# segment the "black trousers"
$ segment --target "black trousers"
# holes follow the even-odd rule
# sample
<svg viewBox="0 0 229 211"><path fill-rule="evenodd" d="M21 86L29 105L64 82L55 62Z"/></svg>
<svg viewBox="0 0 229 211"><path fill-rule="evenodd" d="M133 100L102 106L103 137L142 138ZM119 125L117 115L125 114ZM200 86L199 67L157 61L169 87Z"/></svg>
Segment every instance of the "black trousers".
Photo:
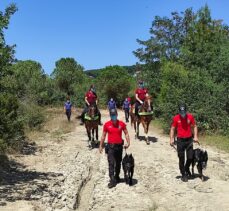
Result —
<svg viewBox="0 0 229 211"><path fill-rule="evenodd" d="M135 115L138 115L138 112L141 105L139 101L136 101L135 104Z"/></svg>
<svg viewBox="0 0 229 211"><path fill-rule="evenodd" d="M70 120L71 114L71 110L66 110L66 115L69 122Z"/></svg>
<svg viewBox="0 0 229 211"><path fill-rule="evenodd" d="M127 122L129 119L129 108L125 108L124 110L125 114L125 118Z"/></svg>
<svg viewBox="0 0 229 211"><path fill-rule="evenodd" d="M187 138L177 138L177 149L179 161L179 166L180 172L182 175L183 176L188 173L190 172L189 169L190 166L192 161L193 153L193 138L191 137ZM185 161L185 150L186 152L186 164Z"/></svg>
<svg viewBox="0 0 229 211"><path fill-rule="evenodd" d="M109 176L111 180L114 176L117 177L118 177L120 173L121 165L122 158L123 146L122 144L108 144L108 154L107 159L108 157L109 172Z"/></svg>

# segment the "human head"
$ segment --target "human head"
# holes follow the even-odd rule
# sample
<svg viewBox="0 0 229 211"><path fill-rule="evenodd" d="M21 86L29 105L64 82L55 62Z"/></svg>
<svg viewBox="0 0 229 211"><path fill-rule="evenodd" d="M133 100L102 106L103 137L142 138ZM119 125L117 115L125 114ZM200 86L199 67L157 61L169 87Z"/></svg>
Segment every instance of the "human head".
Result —
<svg viewBox="0 0 229 211"><path fill-rule="evenodd" d="M138 80L138 84L139 88L144 88L144 83L141 79L139 82Z"/></svg>
<svg viewBox="0 0 229 211"><path fill-rule="evenodd" d="M96 92L96 90L94 85L93 83L90 87L90 91L95 92Z"/></svg>
<svg viewBox="0 0 229 211"><path fill-rule="evenodd" d="M179 106L179 113L181 116L181 117L185 118L187 113L187 108L185 104L183 103L182 102Z"/></svg>
<svg viewBox="0 0 229 211"><path fill-rule="evenodd" d="M111 98L110 101L113 101L113 98Z"/></svg>
<svg viewBox="0 0 229 211"><path fill-rule="evenodd" d="M66 98L67 102L70 102L70 97L68 95Z"/></svg>
<svg viewBox="0 0 229 211"><path fill-rule="evenodd" d="M110 117L112 121L112 122L116 122L117 120L117 118L118 114L116 109L111 109L110 112Z"/></svg>

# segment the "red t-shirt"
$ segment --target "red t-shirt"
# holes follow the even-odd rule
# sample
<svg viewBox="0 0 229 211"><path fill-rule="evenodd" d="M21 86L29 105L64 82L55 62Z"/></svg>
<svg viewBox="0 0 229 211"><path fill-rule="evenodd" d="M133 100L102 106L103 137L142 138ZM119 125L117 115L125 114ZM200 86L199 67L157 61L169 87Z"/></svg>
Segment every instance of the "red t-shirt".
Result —
<svg viewBox="0 0 229 211"><path fill-rule="evenodd" d="M177 128L177 137L180 138L188 138L192 136L192 133L191 126L193 126L195 125L195 121L194 117L190 114L188 112L185 118L183 118L179 115L181 114L179 114L175 116L174 116L172 124L173 127Z"/></svg>
<svg viewBox="0 0 229 211"><path fill-rule="evenodd" d="M85 96L87 97L87 102L88 100L89 104L95 103L97 98L97 97L92 91L88 91Z"/></svg>
<svg viewBox="0 0 229 211"><path fill-rule="evenodd" d="M111 144L122 144L122 131L126 129L126 124L123 122L119 120L118 119L115 126L111 120L109 121L104 124L103 131L108 133L108 143Z"/></svg>
<svg viewBox="0 0 229 211"><path fill-rule="evenodd" d="M135 94L138 94L138 97L139 99L144 101L147 93L148 93L148 90L144 88L145 89L138 88L137 90L136 88Z"/></svg>

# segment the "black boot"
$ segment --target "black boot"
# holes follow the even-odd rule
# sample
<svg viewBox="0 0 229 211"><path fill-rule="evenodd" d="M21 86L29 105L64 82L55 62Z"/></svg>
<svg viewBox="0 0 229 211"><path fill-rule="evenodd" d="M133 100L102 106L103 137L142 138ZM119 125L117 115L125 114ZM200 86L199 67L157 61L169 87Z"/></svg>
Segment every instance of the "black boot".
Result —
<svg viewBox="0 0 229 211"><path fill-rule="evenodd" d="M108 184L108 188L112 188L116 186L116 182L114 177L113 175L110 179L110 182Z"/></svg>
<svg viewBox="0 0 229 211"><path fill-rule="evenodd" d="M82 114L81 117L80 125L83 125L84 123L84 114Z"/></svg>
<svg viewBox="0 0 229 211"><path fill-rule="evenodd" d="M188 182L188 178L186 174L183 174L181 178L182 181L184 182Z"/></svg>

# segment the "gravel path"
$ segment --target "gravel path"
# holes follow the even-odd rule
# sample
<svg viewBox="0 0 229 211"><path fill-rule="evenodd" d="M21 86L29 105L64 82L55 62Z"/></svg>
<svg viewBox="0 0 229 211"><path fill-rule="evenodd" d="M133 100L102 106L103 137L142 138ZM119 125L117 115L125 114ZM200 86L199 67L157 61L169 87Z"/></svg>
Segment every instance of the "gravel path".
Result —
<svg viewBox="0 0 229 211"><path fill-rule="evenodd" d="M133 128L128 124L128 128L131 139L131 146L126 152L132 153L135 159L134 186L129 186L122 182L118 184L115 188L108 189L107 184L109 180L107 159L105 154L99 154L98 149L89 150L88 146L86 132L84 127L78 125L75 120L70 124L76 124L75 129L69 133L61 134L55 139L48 131L35 141L41 149L36 151L35 155L18 156L13 158L19 163L25 164L25 166L18 166L13 170L13 163L10 171L18 178L4 181L0 187L0 210L48 210L72 210L76 209L81 210L105 211L112 210L140 211L165 210L194 210L202 211L229 210L229 155L211 148L207 148L209 159L207 170L203 173L209 178L203 183L198 177L183 184L179 177L178 160L175 150L169 146L169 138L157 130L151 127L149 134L151 141L150 145L146 145L144 141L135 140ZM103 122L109 119L106 111L102 111ZM119 118L124 121L124 115L120 110ZM58 117L56 121L66 121L64 117ZM102 126L99 129L99 137L101 137ZM140 126L140 135L143 135L142 129ZM123 178L123 172L121 172L121 178Z"/></svg>

